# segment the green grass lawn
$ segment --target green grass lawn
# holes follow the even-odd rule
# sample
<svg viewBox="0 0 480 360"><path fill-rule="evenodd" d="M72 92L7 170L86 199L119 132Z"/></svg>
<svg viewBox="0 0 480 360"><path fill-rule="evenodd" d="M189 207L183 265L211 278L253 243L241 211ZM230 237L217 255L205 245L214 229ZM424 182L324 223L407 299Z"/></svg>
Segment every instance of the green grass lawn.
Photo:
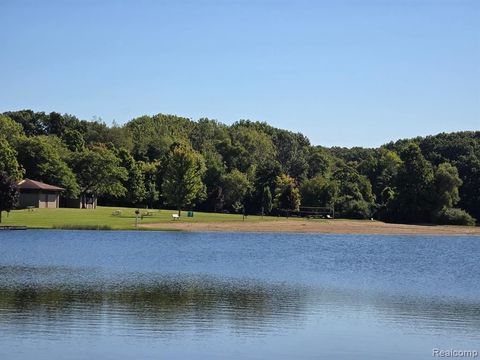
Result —
<svg viewBox="0 0 480 360"><path fill-rule="evenodd" d="M97 209L69 209L65 208L53 209L16 210L9 213L8 218L6 212L2 212L2 222L0 225L24 225L30 228L77 228L130 229L135 229L135 208L107 207L97 207ZM174 221L189 222L220 222L243 221L242 215L194 212L194 218L187 217L187 212L182 212L181 219ZM149 211L153 214L139 219L139 224L157 223L164 222L169 223L173 222L172 215L177 212L174 210L150 210L140 209L140 212L144 214ZM245 221L261 221L262 216L248 216ZM267 221L277 219L274 217L264 217L263 221Z"/></svg>

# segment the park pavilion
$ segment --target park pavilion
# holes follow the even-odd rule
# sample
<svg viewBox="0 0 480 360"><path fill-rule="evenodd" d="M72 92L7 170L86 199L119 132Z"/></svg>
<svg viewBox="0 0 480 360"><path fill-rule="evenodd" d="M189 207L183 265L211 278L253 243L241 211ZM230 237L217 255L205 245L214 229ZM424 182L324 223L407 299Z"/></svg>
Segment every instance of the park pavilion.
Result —
<svg viewBox="0 0 480 360"><path fill-rule="evenodd" d="M19 195L18 208L59 208L60 204L60 193L66 189L41 182L29 179L24 179L17 184Z"/></svg>

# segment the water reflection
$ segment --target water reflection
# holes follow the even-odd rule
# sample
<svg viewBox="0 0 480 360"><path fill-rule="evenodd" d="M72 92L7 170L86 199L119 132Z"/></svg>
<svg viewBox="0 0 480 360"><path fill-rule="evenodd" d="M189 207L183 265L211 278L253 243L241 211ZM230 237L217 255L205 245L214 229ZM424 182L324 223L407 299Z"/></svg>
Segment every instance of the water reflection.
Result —
<svg viewBox="0 0 480 360"><path fill-rule="evenodd" d="M83 232L29 231L0 236L0 359L129 359L133 358L278 359L431 359L432 347L476 349L480 342L479 237L407 237L252 234L192 234L136 232Z"/></svg>
<svg viewBox="0 0 480 360"><path fill-rule="evenodd" d="M9 268L4 267L0 273L10 273L8 284L0 282L0 322L5 328L12 327L26 331L45 331L43 324L49 324L49 331L81 330L85 328L89 331L109 325L117 327L120 322L124 328L133 327L157 332L162 331L167 333L189 328L199 332L218 329L226 326L246 334L257 335L265 331L276 331L281 328L301 326L305 310L306 290L278 285L269 286L248 280L240 281L219 280L210 277L174 276L150 276L140 275L107 280L98 275L94 282L94 275L85 270L67 282L61 282L77 272L72 269L55 269ZM42 324L42 329L35 329L35 324ZM86 321L91 325L84 327ZM87 280L79 283L79 279Z"/></svg>
<svg viewBox="0 0 480 360"><path fill-rule="evenodd" d="M28 334L35 333L44 335L110 331L121 335L167 337L175 333L191 331L199 335L205 332L230 331L246 336L254 336L284 332L290 329L301 328L314 321L321 321L326 327L331 319L348 321L353 318L366 317L394 328L410 329L415 332L448 333L453 331L475 338L480 338L480 303L473 301L465 302L449 299L431 299L327 288L265 283L256 280L219 278L208 276L141 274L117 274L103 273L94 269L75 269L64 267L37 267L5 266L0 268L0 324L3 331L18 334Z"/></svg>

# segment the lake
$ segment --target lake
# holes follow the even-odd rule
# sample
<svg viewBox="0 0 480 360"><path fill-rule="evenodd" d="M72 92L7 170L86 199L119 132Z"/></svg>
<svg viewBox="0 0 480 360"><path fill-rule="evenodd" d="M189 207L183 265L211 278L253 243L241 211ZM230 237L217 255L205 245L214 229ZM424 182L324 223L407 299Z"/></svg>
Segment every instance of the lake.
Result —
<svg viewBox="0 0 480 360"><path fill-rule="evenodd" d="M432 359L432 349L480 350L480 237L275 234L150 232L110 232L30 230L0 233L0 359L349 359Z"/></svg>

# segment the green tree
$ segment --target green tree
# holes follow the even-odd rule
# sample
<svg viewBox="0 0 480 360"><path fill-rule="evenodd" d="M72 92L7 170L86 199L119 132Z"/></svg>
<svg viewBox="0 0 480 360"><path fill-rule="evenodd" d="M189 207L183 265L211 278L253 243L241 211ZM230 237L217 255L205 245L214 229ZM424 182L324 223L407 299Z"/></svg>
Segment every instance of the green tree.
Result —
<svg viewBox="0 0 480 360"><path fill-rule="evenodd" d="M297 181L300 181L304 179L308 171L309 165L308 163L309 149L310 144L307 138L303 135L299 133L295 134L291 132L283 130L276 130L274 136L274 141L277 151L277 159L281 166L284 173L292 177Z"/></svg>
<svg viewBox="0 0 480 360"><path fill-rule="evenodd" d="M208 211L222 211L224 204L224 192L222 188L222 179L226 172L226 168L222 156L213 148L209 146L206 146L203 151L203 155L205 160L206 170L203 180L207 190L207 196L205 201L201 204L201 208Z"/></svg>
<svg viewBox="0 0 480 360"><path fill-rule="evenodd" d="M21 137L26 136L21 125L11 119L10 117L0 114L0 137L4 137L8 141L11 146L16 146L17 142Z"/></svg>
<svg viewBox="0 0 480 360"><path fill-rule="evenodd" d="M122 149L118 152L118 156L120 160L120 166L126 169L128 175L127 179L123 182L123 186L128 190L126 194L126 199L129 204L134 205L140 203L146 199L147 193L145 186L145 182L144 175L139 165L129 153L126 149Z"/></svg>
<svg viewBox="0 0 480 360"><path fill-rule="evenodd" d="M174 144L165 158L162 188L162 194L165 198L167 203L177 208L180 217L182 207L194 205L196 202L205 198L205 186L201 180L205 172L205 166L203 157L197 152L185 145Z"/></svg>
<svg viewBox="0 0 480 360"><path fill-rule="evenodd" d="M467 156L461 156L456 163L458 169L463 183L460 189L460 199L459 206L475 217L475 218L480 220L480 149L477 155L473 154L473 153ZM480 140L479 142L479 148L480 148Z"/></svg>
<svg viewBox="0 0 480 360"><path fill-rule="evenodd" d="M248 178L246 174L243 173L236 169L234 169L229 173L225 174L222 178L223 189L225 205L231 209L239 208L244 206L245 199L247 195L251 190L252 185Z"/></svg>
<svg viewBox="0 0 480 360"><path fill-rule="evenodd" d="M0 172L0 224L2 220L2 212L5 211L9 212L11 210L15 207L18 201L18 192L15 180L10 177L4 172Z"/></svg>
<svg viewBox="0 0 480 360"><path fill-rule="evenodd" d="M337 182L329 180L319 175L314 177L303 182L300 187L300 192L303 206L320 207L329 207L334 205L337 196L338 190L338 186Z"/></svg>
<svg viewBox="0 0 480 360"><path fill-rule="evenodd" d="M446 162L450 163L458 169L459 176L463 183L459 190L460 199L458 206L464 209L477 218L480 218L480 193L478 190L480 187L480 131L464 131L463 132L443 133L433 136L428 136L424 138L417 137L411 140L400 140L395 143L390 143L385 146L391 149L400 152L405 146L411 142L418 144L424 157L435 166L439 165Z"/></svg>
<svg viewBox="0 0 480 360"><path fill-rule="evenodd" d="M394 188L397 174L402 162L398 154L385 148L381 148L372 153L368 154L365 159L361 161L358 167L358 170L360 174L367 176L372 186L372 190L375 196L377 203L382 204L386 201L382 197L383 190L388 187Z"/></svg>
<svg viewBox="0 0 480 360"><path fill-rule="evenodd" d="M332 175L332 180L338 184L338 196L335 197L335 212L340 216L348 218L369 218L371 215L371 207L373 206L374 196L372 192L372 187L370 182L366 176L360 174L355 168L354 163L346 164L343 160L338 160Z"/></svg>
<svg viewBox="0 0 480 360"><path fill-rule="evenodd" d="M79 131L73 129L67 129L63 134L62 138L64 142L70 151L76 152L84 150L85 146L85 141L82 135Z"/></svg>
<svg viewBox="0 0 480 360"><path fill-rule="evenodd" d="M332 160L330 154L328 154L327 150L319 146L311 148L309 155L308 162L309 167L308 170L308 176L311 178L317 175L326 176L330 169Z"/></svg>
<svg viewBox="0 0 480 360"><path fill-rule="evenodd" d="M132 140L133 152L133 156L138 160L143 160L154 161L163 158L168 152L171 145L177 142L189 144L189 135L194 126L192 121L188 119L171 115L158 114L154 116L143 116L132 120L125 125Z"/></svg>
<svg viewBox="0 0 480 360"><path fill-rule="evenodd" d="M7 112L3 114L7 116L17 123L21 125L26 135L29 136L48 135L45 127L48 117L44 112L34 112L31 110L20 110L22 111Z"/></svg>
<svg viewBox="0 0 480 360"><path fill-rule="evenodd" d="M5 172L10 177L15 180L21 180L24 174L24 171L19 165L16 157L17 155L16 151L12 148L6 140L0 135L0 172Z"/></svg>
<svg viewBox="0 0 480 360"><path fill-rule="evenodd" d="M145 199L147 204L149 208L153 208L158 201L159 201L160 195L159 191L157 187L157 175L160 162L145 162L139 161L138 164L143 175L144 183L144 187L146 192Z"/></svg>
<svg viewBox="0 0 480 360"><path fill-rule="evenodd" d="M426 160L422 154L418 145L414 143L408 143L400 153L402 164L399 170L396 183L396 198L391 203L390 213L392 214L394 221L413 223L427 222L431 221L435 195L433 189L434 174L432 165Z"/></svg>
<svg viewBox="0 0 480 360"><path fill-rule="evenodd" d="M294 179L286 174L282 174L276 178L275 196L274 201L274 206L279 210L294 211L298 211L300 206L300 194Z"/></svg>
<svg viewBox="0 0 480 360"><path fill-rule="evenodd" d="M71 165L77 177L80 188L80 194L82 201L82 208L85 208L85 199L87 194L92 194L96 196L105 196L120 197L126 194L126 190L123 184L128 178L128 174L125 168L121 166L119 158L110 150L104 147L96 146L81 152L73 153L71 161Z"/></svg>
<svg viewBox="0 0 480 360"><path fill-rule="evenodd" d="M439 209L444 208L442 207L451 208L457 204L460 199L459 194L459 188L462 184L462 180L459 178L458 171L455 167L448 163L441 163L437 168L435 172L435 177L434 182L435 190L436 208Z"/></svg>
<svg viewBox="0 0 480 360"><path fill-rule="evenodd" d="M203 118L198 120L198 122L194 123L194 127L190 133L190 140L193 148L204 155L205 151L217 149L216 148L217 145L230 139L230 135L227 126L217 121L208 119L207 118Z"/></svg>
<svg viewBox="0 0 480 360"><path fill-rule="evenodd" d="M274 159L275 153L274 145L271 139L265 134L251 127L247 127L236 124L234 124L231 129L232 145L231 152L227 157L231 169L236 168L243 172L246 172L253 166L261 165Z"/></svg>
<svg viewBox="0 0 480 360"><path fill-rule="evenodd" d="M476 220L472 216L465 211L461 209L457 208L447 208L445 207L439 211L435 216L435 220L437 224L448 225L460 225L475 226Z"/></svg>
<svg viewBox="0 0 480 360"><path fill-rule="evenodd" d="M264 214L268 214L272 211L273 205L273 201L271 192L269 186L265 186L262 190L261 201L261 207L262 215Z"/></svg>
<svg viewBox="0 0 480 360"><path fill-rule="evenodd" d="M272 161L272 162L264 164L260 166L256 169L255 180L255 188L260 192L265 186L269 187L271 192L274 192L277 177L282 174L280 164L276 161Z"/></svg>
<svg viewBox="0 0 480 360"><path fill-rule="evenodd" d="M45 119L43 123L46 133L50 135L55 135L60 136L64 133L67 128L67 120L59 113L55 112L51 112Z"/></svg>
<svg viewBox="0 0 480 360"><path fill-rule="evenodd" d="M35 136L33 137L23 138L18 142L17 149L18 155L17 157L20 164L25 170L25 176L31 179L40 181L65 188L66 190L65 195L69 198L74 198L78 196L80 190L75 175L60 155L61 150L58 147L62 144L57 144L55 138L51 138L44 136Z"/></svg>

